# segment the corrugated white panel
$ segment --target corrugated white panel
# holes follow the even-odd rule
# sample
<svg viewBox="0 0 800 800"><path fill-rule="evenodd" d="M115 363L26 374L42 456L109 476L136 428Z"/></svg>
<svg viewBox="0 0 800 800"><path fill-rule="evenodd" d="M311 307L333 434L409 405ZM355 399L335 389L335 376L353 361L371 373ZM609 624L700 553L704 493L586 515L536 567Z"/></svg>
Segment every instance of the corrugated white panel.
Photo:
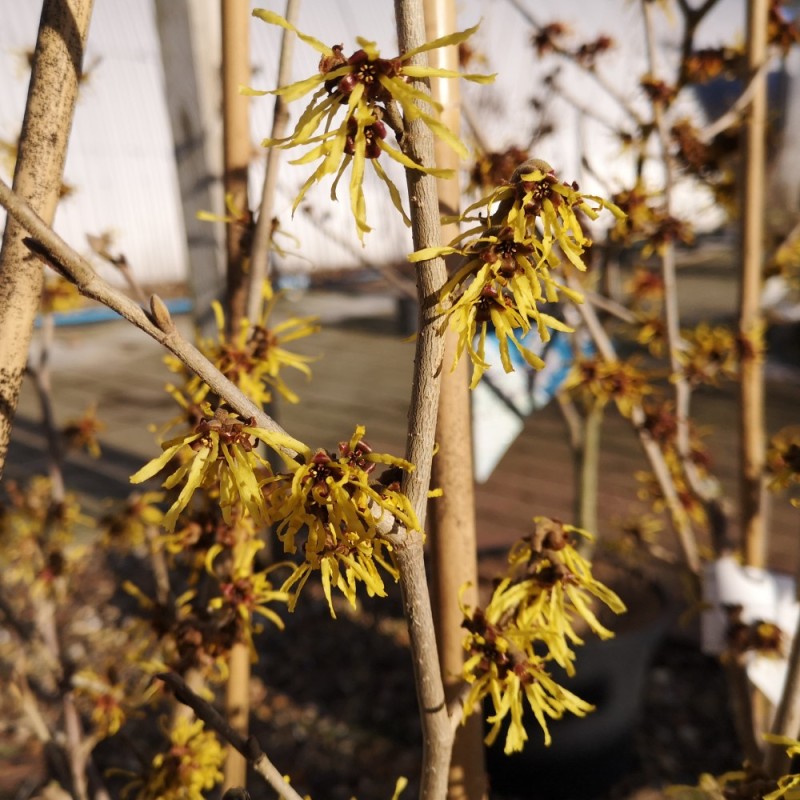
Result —
<svg viewBox="0 0 800 800"><path fill-rule="evenodd" d="M139 280L145 284L180 281L186 276L186 253L171 138L162 87L162 72L152 4L146 1L99 0L94 4L85 64L94 67L77 105L65 170L65 181L76 187L76 193L60 203L54 228L78 250L88 252L85 236L113 229L117 247L125 253ZM20 130L29 78L18 54L35 46L41 3L1 0L0 5L0 95L0 136L14 140ZM104 276L121 283L113 269L98 262L98 269Z"/></svg>
<svg viewBox="0 0 800 800"><path fill-rule="evenodd" d="M96 0L86 64L101 58L79 102L65 177L79 192L62 204L55 227L71 242L82 249L85 233L112 229L143 283L185 279L186 257L169 126L162 91L162 70L152 4L149 0ZM282 166L276 211L283 225L300 239L300 248L282 264L285 268L306 270L357 265L362 258L375 265L400 261L411 248L411 237L369 168L365 186L369 221L375 229L361 249L350 214L347 180L342 179L339 204L329 203L330 180L311 189L306 197L312 218L300 211L291 219L292 199L314 166L288 167L285 162L303 153L289 150ZM500 73L494 87L462 84L465 100L480 123L482 137L497 149L526 142L537 121L529 103L553 62L538 62L529 42L530 28L506 0L459 0L459 24L462 28L484 20L472 45L488 59L487 70ZM557 4L528 0L527 5L543 24L556 19L569 23L579 41L603 33L613 35L620 46L602 64L603 73L634 105L643 103L638 82L645 69L639 11L626 0L561 0ZM578 179L586 191L607 191L580 174L583 154L614 190L630 182L633 163L605 127L564 99L554 99L547 113L558 129L535 154L551 162L565 180ZM392 3L369 0L303 0L298 27L329 45L342 43L347 53L355 49L357 34L376 41L383 53L391 57L397 50ZM0 138L13 139L19 131L27 85L18 55L35 42L40 3L0 0ZM254 18L250 29L254 88L275 88L281 29ZM623 115L591 79L568 65L560 78L572 98L617 125ZM743 0L723 0L701 27L699 40L708 46L735 39L743 24ZM254 155L251 185L252 204L259 200L263 169L262 139L270 135L273 101L270 96L252 99L251 121ZM302 42L296 42L293 79L315 73L320 55ZM695 217L709 201L690 184L678 195L681 213ZM664 69L673 67L677 30L662 16L658 34L665 51ZM220 6L217 0L197 0L200 15L207 14L211 30ZM405 195L403 171L383 156L381 161ZM285 0L251 0L251 5L284 12ZM289 108L295 121L305 104L299 100ZM219 65L219 52L209 47L208 60Z"/></svg>

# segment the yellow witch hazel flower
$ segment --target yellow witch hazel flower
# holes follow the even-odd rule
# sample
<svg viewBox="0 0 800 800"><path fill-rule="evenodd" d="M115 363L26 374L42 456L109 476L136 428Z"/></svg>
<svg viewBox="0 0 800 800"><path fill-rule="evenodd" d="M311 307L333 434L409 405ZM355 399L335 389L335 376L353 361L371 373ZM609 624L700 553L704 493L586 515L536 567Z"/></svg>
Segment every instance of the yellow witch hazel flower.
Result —
<svg viewBox="0 0 800 800"><path fill-rule="evenodd" d="M271 474L268 462L257 453L255 441L259 440L275 448L272 432L256 427L253 420L243 421L221 406L212 412L209 403L201 406L202 418L190 432L162 444L163 453L130 477L131 483L141 483L158 474L175 458L185 459L163 483L163 487L169 489L182 485L179 495L164 517L162 524L167 531L174 531L178 516L187 506L196 490L219 486L220 506L224 521L230 525L234 509L240 504L259 523L268 523L268 511L257 474L260 470Z"/></svg>
<svg viewBox="0 0 800 800"><path fill-rule="evenodd" d="M215 301L212 305L218 330L216 339L207 339L199 343L199 349L234 383L253 401L263 406L272 399L272 389L277 390L288 402L297 403L299 399L282 378L281 371L285 368L295 369L310 378L311 372L309 365L315 358L295 353L285 347L288 343L318 332L320 328L317 317L291 318L272 325L269 320L278 298L267 281L263 289L263 305L258 321L242 319L239 331L229 336L226 332L224 312L221 305ZM192 401L199 404L207 397L210 389L198 376L190 375L186 385L186 390ZM167 357L167 364L174 372L185 372L183 365L173 357Z"/></svg>
<svg viewBox="0 0 800 800"><path fill-rule="evenodd" d="M478 82L490 82L494 76L475 75L407 63L415 56L442 47L461 44L475 32L478 26L442 37L393 58L382 58L374 42L357 37L359 48L348 57L342 45L328 46L316 39L300 32L280 15L265 9L255 9L253 15L265 21L296 33L299 38L321 54L318 74L270 92L245 89L246 94L280 94L288 103L314 92L291 135L284 139L263 141L263 145L287 148L308 145L312 148L292 164L319 163L294 200L294 210L298 207L309 188L329 175L335 175L331 195L335 200L338 183L347 169L351 167L349 191L352 210L360 240L371 230L366 220L366 205L362 184L367 160L371 163L377 175L387 186L393 203L409 224L400 200L400 194L378 161L382 153L407 168L439 176L450 175L449 171L421 165L386 141L388 123L397 117L396 110L398 105L406 121L420 119L440 138L464 158L468 155L466 147L437 117L443 108L425 92L414 87L409 81L426 77L460 78ZM395 130L399 140L403 131Z"/></svg>
<svg viewBox="0 0 800 800"><path fill-rule="evenodd" d="M228 575L220 583L220 595L210 600L209 609L231 609L240 620L243 637L252 647L253 617L258 615L269 620L280 629L284 628L283 620L267 603L288 602L288 596L286 592L275 589L269 578L269 574L277 568L283 567L287 564L275 564L264 570L253 572L253 564L256 553L265 546L263 540L249 539L235 545L233 561ZM206 566L209 572L214 573L213 565L216 558L224 551L230 549L220 544L216 544L209 549L206 558Z"/></svg>
<svg viewBox="0 0 800 800"><path fill-rule="evenodd" d="M489 365L485 359L485 339L490 326L497 334L503 367L509 373L513 368L509 353L509 343L516 347L528 364L537 369L543 366L541 359L521 344L519 337L528 333L534 324L542 341L549 341L551 329L565 331L572 330L557 318L540 310L543 304L557 302L562 294L574 302L582 302L581 296L555 280L551 272L562 264L560 252L578 269L586 270L582 255L591 242L584 234L577 216L577 211L595 220L604 207L616 215L623 215L615 205L599 197L582 194L576 185L560 182L547 162L530 158L516 169L511 179L469 207L460 220L478 223L457 236L448 246L422 249L409 256L412 262L456 254L462 256L463 262L441 290L440 301L445 322L459 333L456 360L467 350L474 366L471 384L473 388Z"/></svg>
<svg viewBox="0 0 800 800"><path fill-rule="evenodd" d="M191 721L185 717L177 716L170 734L170 746L168 750L155 756L147 776L134 782L126 793L126 797L133 797L137 800L200 800L224 778L221 769L226 754L214 733L205 730L202 720ZM136 788L135 796L130 790Z"/></svg>
<svg viewBox="0 0 800 800"><path fill-rule="evenodd" d="M567 711L580 717L593 710L592 706L555 681L548 670L550 662L555 662L569 675L574 674L575 654L571 646L583 643L573 624L579 616L592 631L604 639L614 635L600 623L591 606L596 599L618 614L626 609L618 596L592 576L590 563L580 555L570 540L573 534L588 535L580 529L543 517L534 518L534 531L515 545L510 553L508 574L498 583L486 608L464 609L464 625L468 632L464 645L469 654L464 667L464 677L471 685L464 707L464 718L480 707L485 698L491 698L495 712L487 719L493 725L485 741L492 745L510 716L504 749L507 754L521 750L527 738L523 718L525 700L544 733L545 745L551 742L547 720L561 718Z"/></svg>
<svg viewBox="0 0 800 800"><path fill-rule="evenodd" d="M375 453L363 439L365 428L359 425L349 441L340 443L338 455L321 450L315 451L296 442L291 447L299 454L299 461L284 455L289 470L265 482L279 536L287 553L297 552L297 535L304 529L306 538L302 548L305 558L283 585L282 590L292 593L288 608L293 610L300 592L313 572L319 571L325 595L333 617L332 589L338 589L355 607L357 583L363 583L369 595L386 596L379 566L396 579L397 574L390 560L390 545L378 536L375 509L386 509L410 530L419 530L419 524L408 499L400 492L398 476L401 470L411 471L413 467L408 461L385 454ZM378 463L390 466L376 484L370 483L370 474Z"/></svg>

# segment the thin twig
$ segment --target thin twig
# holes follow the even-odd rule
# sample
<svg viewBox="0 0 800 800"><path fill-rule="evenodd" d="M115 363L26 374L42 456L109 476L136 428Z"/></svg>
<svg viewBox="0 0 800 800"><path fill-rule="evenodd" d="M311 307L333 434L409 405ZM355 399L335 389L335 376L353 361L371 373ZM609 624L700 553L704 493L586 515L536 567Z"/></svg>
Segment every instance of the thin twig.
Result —
<svg viewBox="0 0 800 800"><path fill-rule="evenodd" d="M253 770L257 773L285 800L304 800L297 791L291 786L263 751L258 741L254 736L244 737L228 723L226 719L209 703L194 692L179 675L172 673L159 673L155 677L164 682L170 689L178 701L191 708L198 718L217 733L243 756L250 764Z"/></svg>
<svg viewBox="0 0 800 800"><path fill-rule="evenodd" d="M399 275L391 265L376 266L373 262L365 257L359 248L355 246L352 239L340 234L314 215L309 206L300 209L306 214L316 227L317 231L328 239L344 249L359 263L361 267L371 272L399 291L403 296L416 300L417 296L416 289L412 281Z"/></svg>
<svg viewBox="0 0 800 800"><path fill-rule="evenodd" d="M630 419L658 483L670 514L670 518L678 538L686 564L695 575L700 573L700 561L695 535L685 510L682 505L663 452L645 425L645 412L641 405L635 404L632 409ZM575 305L601 357L608 362L614 362L618 360L615 348L590 303L584 303ZM566 286L582 294L583 289L575 276L569 271L565 271Z"/></svg>
<svg viewBox="0 0 800 800"><path fill-rule="evenodd" d="M631 104L615 86L593 67L576 60L570 51L552 42L554 53L579 67L588 75L597 82L600 87L609 95L632 120L640 128L644 126L644 121ZM520 0L507 0L537 32L541 32L544 28Z"/></svg>
<svg viewBox="0 0 800 800"><path fill-rule="evenodd" d="M38 359L29 358L27 371L33 380L39 402L42 420L47 442L47 459L50 487L51 503L56 507L64 502L65 494L63 471L63 450L60 432L56 425L52 399L52 389L50 377L49 360L52 347L55 323L52 314L46 313L41 318L40 350Z"/></svg>
<svg viewBox="0 0 800 800"><path fill-rule="evenodd" d="M719 482L712 478L702 477L692 456L690 429L690 411L692 390L681 356L686 346L680 331L675 245L671 240L663 244L660 254L661 271L664 289L664 309L671 380L675 393L676 446L682 469L691 490L706 508L709 521L716 528L713 532L713 541L724 542L727 538L727 518L721 500L722 492ZM652 103L656 134L659 144L664 172L663 208L665 216L671 220L674 216L675 165L670 148L670 140L663 103L657 99ZM659 73L656 58L656 41L653 3L642 2L649 72L655 78ZM684 39L691 39L690 32L686 32Z"/></svg>
<svg viewBox="0 0 800 800"><path fill-rule="evenodd" d="M745 88L728 111L724 113L713 122L698 132L697 139L704 144L708 144L719 134L745 118L754 94L769 67L769 61L765 61L750 79Z"/></svg>
<svg viewBox="0 0 800 800"><path fill-rule="evenodd" d="M250 252L250 278L247 311L248 318L254 324L261 310L263 299L262 291L264 282L269 274L269 258L271 250L272 225L274 202L277 187L280 159L280 150L276 147L270 147L267 152L261 200ZM282 34L277 81L278 88L290 83L295 35L292 31L285 29ZM282 95L276 94L275 99L272 128L270 138L274 140L282 138L285 134L289 119L287 103ZM299 14L300 0L287 0L285 14L285 19L292 25L296 25Z"/></svg>

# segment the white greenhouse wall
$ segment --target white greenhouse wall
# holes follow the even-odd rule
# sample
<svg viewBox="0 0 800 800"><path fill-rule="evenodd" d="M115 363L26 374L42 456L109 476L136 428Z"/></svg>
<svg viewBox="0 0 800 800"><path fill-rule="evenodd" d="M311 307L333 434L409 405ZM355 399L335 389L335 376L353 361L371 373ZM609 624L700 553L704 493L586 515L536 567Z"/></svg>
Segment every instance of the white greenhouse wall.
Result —
<svg viewBox="0 0 800 800"><path fill-rule="evenodd" d="M188 267L154 11L153 0L96 0L85 63L96 65L79 101L65 174L66 181L77 186L77 193L63 202L57 214L56 229L79 250L87 251L84 234L112 230L142 283L185 280ZM536 123L529 102L553 62L538 63L529 42L529 27L510 0L458 0L459 23L462 28L482 20L473 48L487 56L487 71L498 72L497 84L487 87L463 84L464 100L480 123L483 137L497 149L523 142ZM356 265L362 258L376 265L402 260L411 247L410 235L370 176L366 184L368 219L376 229L362 251L350 217L347 182L343 179L338 205L328 203L329 182L312 188L306 197L314 222L300 210L292 221L290 211L293 196L312 168L283 165L275 210L284 226L298 237L302 245L282 266L302 270ZM645 69L642 22L636 5L625 0L519 0L542 24L558 18L568 23L579 39L608 33L620 46L600 63L602 72L632 104L645 107L637 81ZM618 143L597 121L557 98L547 110L558 129L535 154L549 161L564 179L578 179L583 190L603 192L620 188L630 181L633 165ZM15 140L20 127L27 88L27 73L21 53L34 45L41 3L30 0L0 0L0 139ZM376 40L386 54L396 53L392 4L386 0L302 0L299 28L329 44L343 43L346 50L356 49L355 35ZM252 19L253 87L274 88L281 29ZM709 46L743 36L745 0L723 0L699 29L699 44ZM560 80L574 98L597 115L618 124L623 116L591 80L566 64ZM201 47L211 64L203 73L209 96L218 96L208 82L218 75L219 48L207 45L218 37L219 0L192 0L195 25L208 22ZM251 193L254 204L259 194L263 171L261 140L270 133L273 100L270 96L252 99L251 123L254 152ZM719 221L708 197L691 184L678 188L678 211L710 226ZM668 75L674 66L676 29L662 14L658 34ZM294 78L305 77L316 70L319 54L300 41L296 44ZM581 155L586 152L592 167L605 177L603 187L582 172ZM282 13L285 2L251 1ZM402 169L389 169L403 189ZM326 231L353 244L342 248ZM290 106L294 120L302 109L301 101ZM690 102L681 112L699 113ZM658 183L660 175L654 170L649 178ZM291 150L283 161L301 154ZM209 170L219 173L218 160Z"/></svg>

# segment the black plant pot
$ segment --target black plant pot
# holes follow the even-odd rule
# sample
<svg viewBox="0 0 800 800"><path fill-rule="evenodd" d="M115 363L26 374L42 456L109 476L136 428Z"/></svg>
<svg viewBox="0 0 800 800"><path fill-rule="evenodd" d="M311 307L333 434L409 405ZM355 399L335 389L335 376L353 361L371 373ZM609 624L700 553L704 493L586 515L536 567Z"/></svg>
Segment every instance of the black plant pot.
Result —
<svg viewBox="0 0 800 800"><path fill-rule="evenodd" d="M669 614L662 594L653 588L658 597L652 611L628 630L618 632L613 639L602 641L590 638L577 650L576 675L571 679L557 668L553 672L559 683L595 706L596 710L582 718L568 715L549 724L552 740L550 747L544 747L542 733L530 709L526 708L525 724L529 739L522 752L507 756L503 752L505 730L501 731L494 745L486 751L491 788L517 800L592 800L601 796L635 766L634 732L640 720L644 685L648 666L669 625ZM628 607L632 609L631 600L626 600Z"/></svg>

